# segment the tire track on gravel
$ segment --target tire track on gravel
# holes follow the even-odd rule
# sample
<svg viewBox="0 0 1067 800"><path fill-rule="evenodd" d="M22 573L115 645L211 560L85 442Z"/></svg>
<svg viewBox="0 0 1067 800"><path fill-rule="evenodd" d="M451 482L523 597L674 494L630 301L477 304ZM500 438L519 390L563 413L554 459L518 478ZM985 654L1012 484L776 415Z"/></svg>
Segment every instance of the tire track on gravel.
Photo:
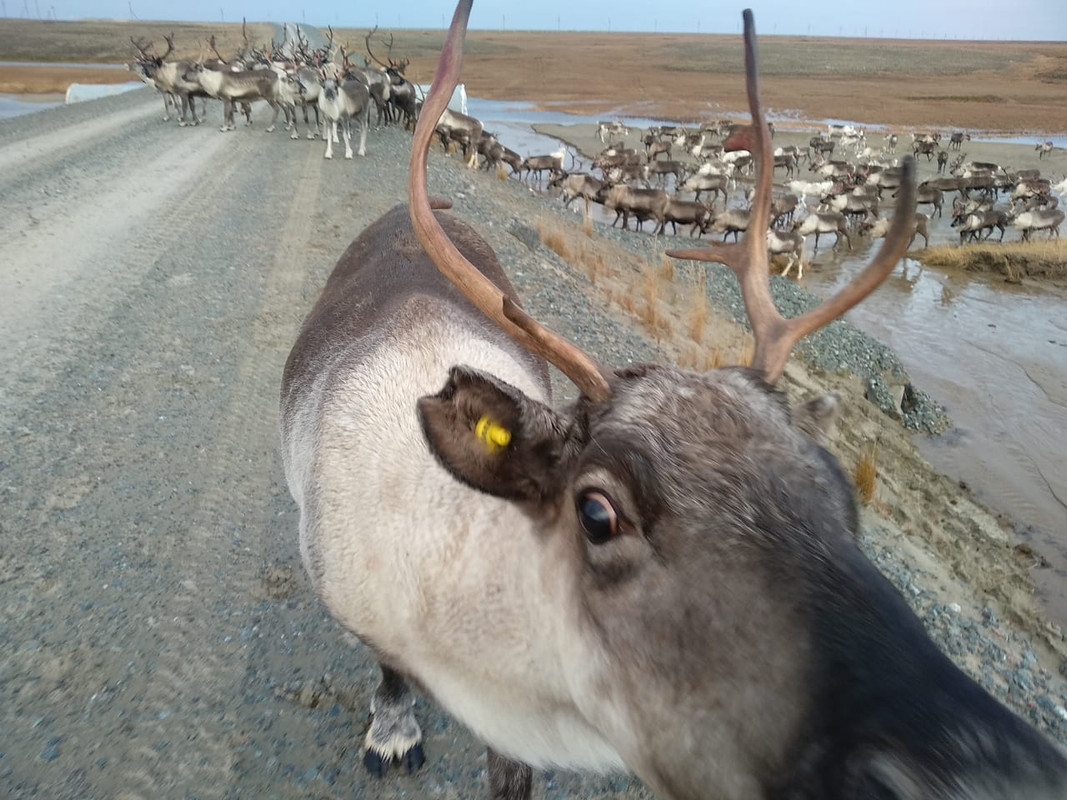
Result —
<svg viewBox="0 0 1067 800"><path fill-rule="evenodd" d="M264 290L261 267L278 248L279 231L294 214L288 188L311 159L276 158L289 141L248 133L185 143L201 155L193 165L178 152L157 166L181 175L172 191L155 195L145 224L128 235L76 253L70 230L57 231L53 254L77 257L68 317L5 356L4 363L21 389L3 403L10 461L4 465L4 530L0 550L0 618L19 622L0 626L0 646L17 654L0 664L0 747L17 774L0 772L0 796L142 797L183 796L190 789L217 797L228 778L232 756L233 705L245 673L239 620L247 617L260 560L251 556L269 516L267 476L251 465L275 463L276 382L283 356L263 358L250 327ZM111 216L122 216L122 188L106 191ZM38 756L51 746L62 756L52 768ZM64 778L63 764L81 764L75 785ZM97 221L97 210L79 207L78 214ZM128 184L129 176L111 175L112 185ZM114 272L101 276L100 256ZM295 227L289 251L300 249ZM44 355L27 358L34 346Z"/></svg>

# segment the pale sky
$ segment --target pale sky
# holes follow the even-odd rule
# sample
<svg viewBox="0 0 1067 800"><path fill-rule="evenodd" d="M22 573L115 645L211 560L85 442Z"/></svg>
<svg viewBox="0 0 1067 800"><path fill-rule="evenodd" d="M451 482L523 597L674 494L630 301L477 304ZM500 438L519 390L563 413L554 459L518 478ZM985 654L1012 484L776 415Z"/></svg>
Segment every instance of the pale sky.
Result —
<svg viewBox="0 0 1067 800"><path fill-rule="evenodd" d="M738 33L741 9L752 6L760 34L796 34L949 39L1067 40L1067 3L1061 0L865 0L859 3L818 3L795 0L767 0L744 3L676 1L666 5L648 0L476 0L469 27L476 29L596 30L662 32L672 31ZM257 21L291 21L352 27L413 28L442 28L450 18L454 5L446 0L403 0L399 2L339 2L332 0L185 0L0 0L0 16L70 19L88 18L147 19L173 20L238 21L243 17Z"/></svg>

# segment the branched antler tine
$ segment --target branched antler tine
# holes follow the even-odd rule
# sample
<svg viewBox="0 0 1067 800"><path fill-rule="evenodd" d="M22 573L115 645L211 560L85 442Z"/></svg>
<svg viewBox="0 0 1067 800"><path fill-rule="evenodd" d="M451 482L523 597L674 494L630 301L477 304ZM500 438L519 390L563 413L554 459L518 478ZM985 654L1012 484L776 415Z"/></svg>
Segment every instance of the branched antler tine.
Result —
<svg viewBox="0 0 1067 800"><path fill-rule="evenodd" d="M441 272L492 320L523 346L540 355L560 369L587 397L596 402L605 402L610 396L609 386L596 362L578 347L537 323L506 300L502 292L462 255L444 232L431 209L426 180L429 145L437 123L445 109L459 80L462 64L462 45L473 0L459 0L439 61L431 90L425 101L416 126L409 165L408 194L412 224L419 242Z"/></svg>
<svg viewBox="0 0 1067 800"><path fill-rule="evenodd" d="M792 347L799 339L836 319L861 301L882 282L906 251L911 236L916 206L916 162L911 155L904 159L897 203L891 223L883 244L873 260L843 288L816 308L798 317L783 321L781 334L778 340L769 343L761 353L757 342L757 358L753 361L762 368L769 382L773 382L781 373Z"/></svg>
<svg viewBox="0 0 1067 800"><path fill-rule="evenodd" d="M377 31L378 27L377 25L370 31L369 31L365 38L365 44L368 54L373 61L383 67L387 66L382 62L373 54L371 46L371 41L373 34Z"/></svg>
<svg viewBox="0 0 1067 800"><path fill-rule="evenodd" d="M762 263L764 276L768 270L766 242L766 231L769 227L773 172L773 159L769 131L762 112L757 45L753 14L750 9L743 10L746 87L752 125L746 132L751 140L747 149L754 155L757 176L755 193L750 210L750 222L745 238L754 262Z"/></svg>
<svg viewBox="0 0 1067 800"><path fill-rule="evenodd" d="M160 58L161 61L167 58L167 56L174 50L173 32L169 35L164 35L164 38L168 46L167 50Z"/></svg>

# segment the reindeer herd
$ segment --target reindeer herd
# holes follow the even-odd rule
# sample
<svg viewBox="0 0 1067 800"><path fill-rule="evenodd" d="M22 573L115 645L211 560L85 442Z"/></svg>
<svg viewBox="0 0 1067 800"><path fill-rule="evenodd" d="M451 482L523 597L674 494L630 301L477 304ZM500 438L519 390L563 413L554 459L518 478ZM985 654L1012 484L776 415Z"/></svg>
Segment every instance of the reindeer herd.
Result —
<svg viewBox="0 0 1067 800"><path fill-rule="evenodd" d="M549 173L544 188L559 192L566 207L579 197L614 213L612 224L628 228L631 218L639 231L648 220L657 234L687 226L690 237L721 233L724 241L747 230L752 192L738 193L737 186L752 175L753 156L746 151L725 151L722 142L740 127L733 121L721 120L690 128L676 125L655 126L639 134L617 121L599 122L595 137L606 146L593 158L588 172L564 169L564 152L524 158L506 148L480 127L472 140L473 125L452 140L463 147L472 167L480 154L484 168L508 168L525 181ZM832 125L803 146L791 145L773 149L773 170L783 175L772 200L772 225L767 237L769 253L785 258L784 275L796 265L801 278L806 239L813 234L815 252L822 237L832 235L835 250L842 241L851 249L854 235L883 237L888 223L878 214L887 197L896 197L902 175L897 151L900 135L885 133L881 147L869 147L864 130L850 125ZM971 136L960 131L947 136L947 148L941 148L941 134L912 133L912 156L937 162L937 176L918 184L917 204L929 211L916 213L910 225L912 243L919 235L928 246L931 217L943 218L951 210L951 226L958 231L961 243L989 239L997 230L1001 241L1008 227L1018 230L1025 242L1038 230L1055 237L1064 218L1058 196L1067 194L1067 178L1055 184L1036 169L1012 169L988 162L968 161L961 147ZM1039 159L1053 150L1052 141L1037 145ZM745 198L731 206L734 196ZM802 205L806 214L795 217Z"/></svg>
<svg viewBox="0 0 1067 800"><path fill-rule="evenodd" d="M228 59L219 54L213 36L207 42L214 58L169 59L174 49L173 36L164 36L168 49L161 55L154 54L152 44L130 38L137 54L129 67L142 81L158 90L164 99L164 122L176 113L180 127L204 123L208 98L222 101L222 132L236 129L235 110L239 107L248 126L252 125L251 103L264 100L274 112L267 132L275 130L280 112L292 139L298 138L298 111L302 112L307 139L320 137L326 141L325 159L333 158L333 145L344 139L346 159L354 157L351 145L353 121L360 127L359 155L364 155L371 111L376 109L378 125L399 122L413 129L418 103L416 87L403 76L409 60L377 59L372 50L373 29L364 39L368 55L363 64L352 63L344 47L335 45L332 28L326 46L314 49L298 30L296 39L259 48L251 45L245 33L243 49ZM309 121L309 109L315 114L314 128ZM196 100L201 100L198 114Z"/></svg>
<svg viewBox="0 0 1067 800"><path fill-rule="evenodd" d="M724 241L747 231L751 193L738 192L739 182L750 179L754 156L746 151L724 151L723 142L741 126L727 119L692 127L661 125L637 133L616 120L597 123L596 137L604 145L585 172L565 167L566 150L525 157L502 144L478 119L446 108L435 127L436 135L445 150L460 149L468 166L496 170L560 193L566 206L579 197L614 213L613 226L642 228L647 220L656 234L687 227L690 237L721 233ZM210 38L211 58L168 60L174 48L173 36L166 36L167 51L158 57L150 45L130 38L138 54L129 68L163 95L165 121L175 112L181 126L203 123L207 98L223 102L222 131L234 130L237 107L251 126L250 103L263 99L274 111L267 132L275 130L279 114L295 140L301 115L308 139L324 138L326 159L332 158L334 144L344 140L346 158L352 159L353 122L359 125L358 155L364 155L371 112L376 110L378 124L400 123L413 130L421 105L415 86L403 74L410 61L392 59L392 42L385 62L372 53L373 30L364 38L367 54L359 66L329 32L327 45L314 50L298 29L296 39L256 49L245 36L243 49L225 59ZM834 236L833 248L853 246L853 235L878 237L886 226L879 212L888 194L894 197L901 180L897 133L886 133L879 147L869 146L865 130L849 125L833 125L809 139L807 146L789 145L773 150L773 171L783 175L773 198L772 226L766 237L770 254L786 259L783 275L797 266L801 278L807 238L814 235L814 253L823 237ZM1003 236L1010 226L1026 241L1038 230L1055 237L1064 218L1057 194L1067 194L1067 179L1055 185L1035 169L1013 170L993 163L969 161L962 149L971 135L959 133L911 133L911 155L937 165L937 176L918 185L917 203L930 209L915 215L911 234L929 244L929 221L951 210L951 226L959 232L960 243ZM1050 141L1035 146L1040 160L1055 149Z"/></svg>
<svg viewBox="0 0 1067 800"><path fill-rule="evenodd" d="M737 192L738 183L749 178L754 163L748 151L725 152L722 144L738 127L736 122L721 120L696 127L664 126L649 128L630 145L626 140L634 133L619 122L599 122L596 138L605 144L585 172L570 172L556 166L546 186L558 190L566 206L579 197L616 214L612 224L627 227L632 217L638 230L649 220L657 234L687 224L690 237L713 233L736 238L747 229L752 192ZM783 173L772 200L772 225L768 235L768 252L786 258L785 275L797 264L802 277L804 246L813 233L816 252L822 236L834 235L833 249L843 242L851 249L854 235L883 236L888 223L878 214L887 197L897 197L902 171L897 153L900 135L885 133L881 147L869 147L864 130L850 125L834 125L811 138L805 147L793 145L773 149L773 171ZM1055 184L1036 169L1012 169L988 162L968 161L962 146L971 135L960 132L951 134L944 149L941 134L912 133L912 156L937 162L937 175L917 185L917 205L929 209L916 214L910 226L912 242L919 235L928 246L930 219L951 216L951 227L958 231L961 243L989 239L997 230L1001 241L1008 227L1018 230L1025 242L1038 230L1056 237L1065 212L1059 208L1060 195L1067 195L1067 178ZM1039 159L1053 150L1052 141L1037 145ZM802 205L806 213L795 217ZM744 198L732 205L732 197Z"/></svg>

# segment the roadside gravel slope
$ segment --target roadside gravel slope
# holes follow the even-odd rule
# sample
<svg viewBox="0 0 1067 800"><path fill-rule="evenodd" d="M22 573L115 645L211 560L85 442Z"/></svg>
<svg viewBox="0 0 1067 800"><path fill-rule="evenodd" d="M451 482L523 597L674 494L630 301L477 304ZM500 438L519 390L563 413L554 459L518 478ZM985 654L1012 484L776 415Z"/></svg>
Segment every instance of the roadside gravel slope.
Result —
<svg viewBox="0 0 1067 800"><path fill-rule="evenodd" d="M323 161L321 143L265 134L262 108L255 129L220 135L212 125L192 130L161 123L157 96L141 91L0 123L0 465L0 723L0 796L13 798L478 797L485 792L483 749L430 703L419 702L429 762L417 775L370 780L359 763L368 702L377 674L362 650L326 616L305 579L297 554L295 509L284 484L277 451L276 408L281 369L300 323L340 253L366 224L403 199L408 135L396 130L370 132L367 159ZM909 529L939 524L916 505L872 522L870 549L960 658L1018 709L1063 739L1064 688L1045 650L1032 651L1033 616L1007 594L982 598L961 588L976 576L938 565L926 543L908 540ZM458 212L482 230L512 273L533 314L617 366L663 354L618 308L590 293L587 280L538 244L532 230L512 217L559 213L544 198L434 156L430 190L454 198ZM548 798L648 797L626 778L538 777L538 791ZM863 431L890 423L855 395ZM932 491L911 472L900 479L899 496ZM1005 568L1010 591L1025 594L1020 570ZM1002 603L1026 628L1010 628L997 617ZM613 246L643 249L645 240L620 235ZM791 386L813 380L791 367ZM967 545L966 564L978 564L977 545ZM909 448L903 435L887 450Z"/></svg>

